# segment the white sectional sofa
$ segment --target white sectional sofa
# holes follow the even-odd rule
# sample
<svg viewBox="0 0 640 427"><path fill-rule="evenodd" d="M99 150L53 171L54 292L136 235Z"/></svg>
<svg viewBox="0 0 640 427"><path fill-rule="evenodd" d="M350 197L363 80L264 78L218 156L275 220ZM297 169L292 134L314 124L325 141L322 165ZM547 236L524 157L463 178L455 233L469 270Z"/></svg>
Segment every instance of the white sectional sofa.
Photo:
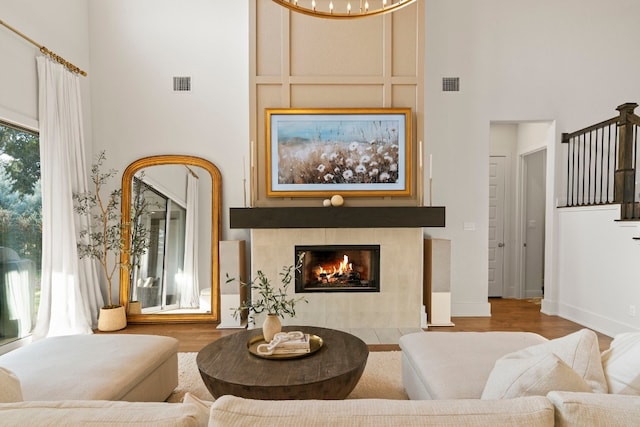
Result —
<svg viewBox="0 0 640 427"><path fill-rule="evenodd" d="M203 402L186 393L184 403L144 402L117 402L106 400L90 400L24 401L19 378L8 370L0 368L0 403L0 426L79 426L83 425L178 426L376 426L404 425L463 426L640 426L640 334L624 334L614 339L610 349L601 355L597 349L597 339L592 332L584 330L560 339L548 341L539 336L517 333L449 333L423 332L401 339L407 370L403 375L409 394L422 400L399 400L371 399L332 401L305 400L287 401L260 401L225 395L214 402ZM462 354L466 355L472 368L460 368ZM422 369L425 364L434 364L431 369Z"/></svg>

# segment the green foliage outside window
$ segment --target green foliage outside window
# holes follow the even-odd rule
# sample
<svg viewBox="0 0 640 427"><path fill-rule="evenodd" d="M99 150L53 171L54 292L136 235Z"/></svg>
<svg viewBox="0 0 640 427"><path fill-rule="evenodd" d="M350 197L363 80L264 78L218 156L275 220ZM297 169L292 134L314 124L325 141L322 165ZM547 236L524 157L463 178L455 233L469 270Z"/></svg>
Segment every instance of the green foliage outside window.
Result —
<svg viewBox="0 0 640 427"><path fill-rule="evenodd" d="M40 298L41 261L42 257L42 206L41 199L39 138L36 133L8 125L0 122L0 252L2 256L0 263L0 298L4 299L0 312L0 346L27 336L35 324ZM21 298L7 298L8 292L19 293Z"/></svg>
<svg viewBox="0 0 640 427"><path fill-rule="evenodd" d="M23 258L30 259L35 262L38 272L41 262L41 237L42 225L41 202L39 140L37 135L26 131L0 124L0 246L12 248Z"/></svg>

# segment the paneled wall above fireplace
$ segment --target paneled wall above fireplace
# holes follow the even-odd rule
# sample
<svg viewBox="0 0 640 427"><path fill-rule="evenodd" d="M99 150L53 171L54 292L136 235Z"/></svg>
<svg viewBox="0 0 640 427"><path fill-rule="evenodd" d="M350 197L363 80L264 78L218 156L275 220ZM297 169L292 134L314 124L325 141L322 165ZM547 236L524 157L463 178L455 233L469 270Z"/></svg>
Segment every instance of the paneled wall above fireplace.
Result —
<svg viewBox="0 0 640 427"><path fill-rule="evenodd" d="M425 1L416 2L391 14L354 20L347 23L329 19L318 19L289 11L270 1L251 0L249 4L250 22L250 136L250 176L251 206L263 207L318 206L322 203L322 197L267 197L267 174L270 167L266 144L267 128L265 110L275 108L312 109L319 108L410 108L412 112L410 154L412 162L409 172L410 195L384 198L365 192L349 199L352 206L388 205L419 206L425 198L423 165L426 152L419 141L425 141L424 124L425 111L424 104L425 83L424 62Z"/></svg>

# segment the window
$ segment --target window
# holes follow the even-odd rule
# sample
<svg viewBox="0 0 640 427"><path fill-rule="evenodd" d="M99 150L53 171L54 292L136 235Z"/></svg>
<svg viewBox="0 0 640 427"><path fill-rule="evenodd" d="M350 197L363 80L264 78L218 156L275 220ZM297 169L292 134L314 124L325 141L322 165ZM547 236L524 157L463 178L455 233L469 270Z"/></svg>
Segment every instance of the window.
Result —
<svg viewBox="0 0 640 427"><path fill-rule="evenodd" d="M40 171L39 137L37 133L2 122L0 122L0 345L4 345L16 340L29 336L35 324L40 293L40 282L42 243L41 237L42 221Z"/></svg>

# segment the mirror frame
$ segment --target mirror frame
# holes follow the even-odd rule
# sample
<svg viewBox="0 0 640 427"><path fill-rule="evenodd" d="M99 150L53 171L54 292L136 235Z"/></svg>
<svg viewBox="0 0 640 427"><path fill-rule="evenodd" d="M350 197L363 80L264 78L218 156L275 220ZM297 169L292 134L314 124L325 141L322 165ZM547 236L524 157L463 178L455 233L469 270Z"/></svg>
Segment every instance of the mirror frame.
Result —
<svg viewBox="0 0 640 427"><path fill-rule="evenodd" d="M123 173L122 180L122 198L121 202L122 224L122 237L124 244L124 248L121 252L121 265L128 265L129 261L130 239L129 232L130 222L124 220L130 217L132 183L134 175L141 170L150 166L183 164L183 165L200 167L208 171L211 177L212 185L211 211L212 215L211 240L211 313L158 314L128 314L128 308L130 292L130 277L128 268L120 268L120 302L127 310L127 322L132 323L173 323L220 322L219 244L221 235L222 189L222 181L219 169L211 162L199 157L183 155L157 155L139 159L130 164Z"/></svg>

